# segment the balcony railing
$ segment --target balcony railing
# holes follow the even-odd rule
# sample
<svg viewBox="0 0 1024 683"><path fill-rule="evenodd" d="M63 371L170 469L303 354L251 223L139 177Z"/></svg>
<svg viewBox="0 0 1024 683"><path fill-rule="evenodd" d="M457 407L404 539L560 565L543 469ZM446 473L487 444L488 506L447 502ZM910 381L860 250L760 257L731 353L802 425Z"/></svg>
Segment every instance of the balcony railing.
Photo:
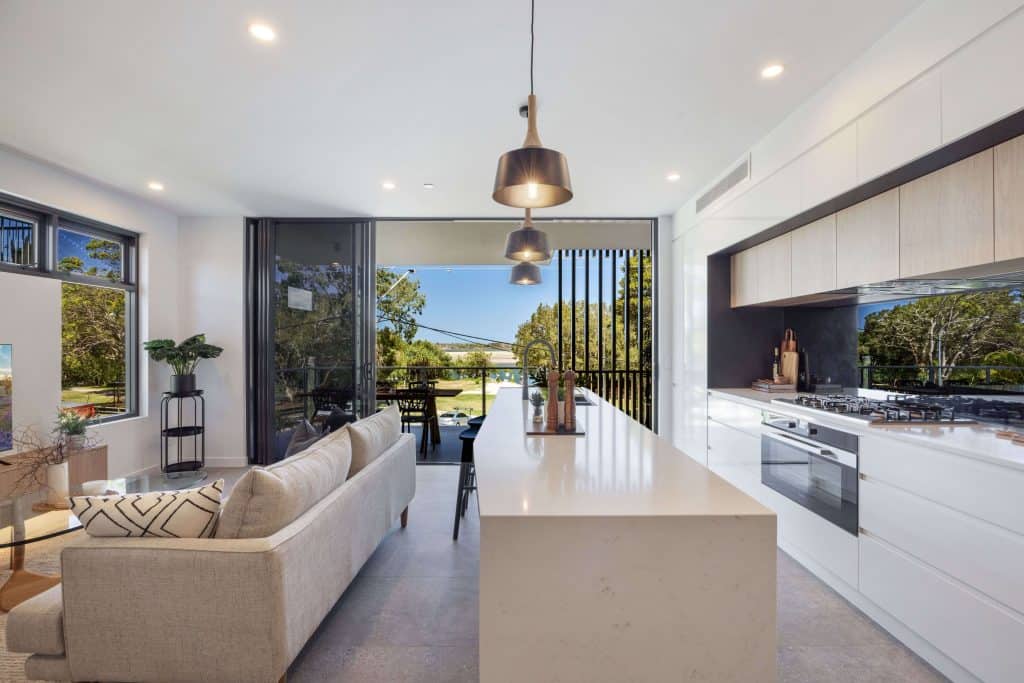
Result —
<svg viewBox="0 0 1024 683"><path fill-rule="evenodd" d="M34 250L33 246L34 232L34 226L22 223L6 217L0 217L0 263L22 266L32 266L34 259Z"/></svg>
<svg viewBox="0 0 1024 683"><path fill-rule="evenodd" d="M947 385L966 386L978 389L979 392L990 391L1024 391L1024 367L991 365L928 366L908 365L859 365L858 369L860 377L860 386L866 388L900 390L911 390L922 387L931 388Z"/></svg>

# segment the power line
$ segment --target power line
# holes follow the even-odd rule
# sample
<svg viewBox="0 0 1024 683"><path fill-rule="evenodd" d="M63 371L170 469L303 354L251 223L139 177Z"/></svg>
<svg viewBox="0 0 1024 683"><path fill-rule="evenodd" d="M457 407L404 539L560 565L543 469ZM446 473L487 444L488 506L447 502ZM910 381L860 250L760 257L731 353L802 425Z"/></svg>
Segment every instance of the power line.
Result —
<svg viewBox="0 0 1024 683"><path fill-rule="evenodd" d="M401 323L414 325L421 328L437 332L468 343L472 343L489 347L504 351L513 350L520 345L514 343L467 334L430 326L409 318L397 318L390 316L380 314L377 321L386 320L393 323ZM506 346L510 348L496 348L496 345Z"/></svg>

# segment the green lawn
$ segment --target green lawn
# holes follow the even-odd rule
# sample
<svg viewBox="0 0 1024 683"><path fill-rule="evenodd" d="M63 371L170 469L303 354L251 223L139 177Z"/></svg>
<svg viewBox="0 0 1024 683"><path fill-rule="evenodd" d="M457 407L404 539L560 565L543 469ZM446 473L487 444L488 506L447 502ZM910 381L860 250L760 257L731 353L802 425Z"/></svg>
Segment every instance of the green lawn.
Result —
<svg viewBox="0 0 1024 683"><path fill-rule="evenodd" d="M70 387L62 389L62 404L82 404L84 403L99 404L114 403L114 397L110 395L103 395L109 388L101 387Z"/></svg>
<svg viewBox="0 0 1024 683"><path fill-rule="evenodd" d="M437 402L437 409L439 413L449 410L460 410L472 416L482 415L482 386L480 380L464 379L458 380L439 380L437 386L444 389L459 388L463 392L455 397L438 397ZM499 384L497 380L488 380L487 385L488 393L486 397L488 412L495 398L494 392Z"/></svg>

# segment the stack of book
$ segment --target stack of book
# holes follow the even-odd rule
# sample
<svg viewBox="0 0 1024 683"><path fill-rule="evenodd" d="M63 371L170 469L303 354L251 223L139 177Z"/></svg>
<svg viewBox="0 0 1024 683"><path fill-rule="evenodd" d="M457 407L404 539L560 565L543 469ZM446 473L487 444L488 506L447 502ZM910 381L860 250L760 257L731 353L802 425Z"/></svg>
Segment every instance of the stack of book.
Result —
<svg viewBox="0 0 1024 683"><path fill-rule="evenodd" d="M796 385L792 383L778 384L769 379L758 379L751 383L751 388L755 390L776 393L791 393L796 392Z"/></svg>

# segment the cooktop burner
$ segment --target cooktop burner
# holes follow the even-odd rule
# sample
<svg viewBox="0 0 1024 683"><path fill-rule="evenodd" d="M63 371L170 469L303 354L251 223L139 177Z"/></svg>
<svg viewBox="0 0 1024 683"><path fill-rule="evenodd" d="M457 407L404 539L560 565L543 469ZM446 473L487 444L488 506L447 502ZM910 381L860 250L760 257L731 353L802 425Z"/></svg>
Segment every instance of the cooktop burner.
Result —
<svg viewBox="0 0 1024 683"><path fill-rule="evenodd" d="M933 424L969 424L975 422L974 415L969 411L965 411L972 417L963 417L958 402L951 399L934 400L929 397L909 396L888 396L883 400L843 394L802 394L793 399L776 399L777 401L844 415L861 418L874 424L897 424L910 423ZM1021 424L1024 424L1024 405L1022 405ZM976 401L980 403L993 403L986 401Z"/></svg>

